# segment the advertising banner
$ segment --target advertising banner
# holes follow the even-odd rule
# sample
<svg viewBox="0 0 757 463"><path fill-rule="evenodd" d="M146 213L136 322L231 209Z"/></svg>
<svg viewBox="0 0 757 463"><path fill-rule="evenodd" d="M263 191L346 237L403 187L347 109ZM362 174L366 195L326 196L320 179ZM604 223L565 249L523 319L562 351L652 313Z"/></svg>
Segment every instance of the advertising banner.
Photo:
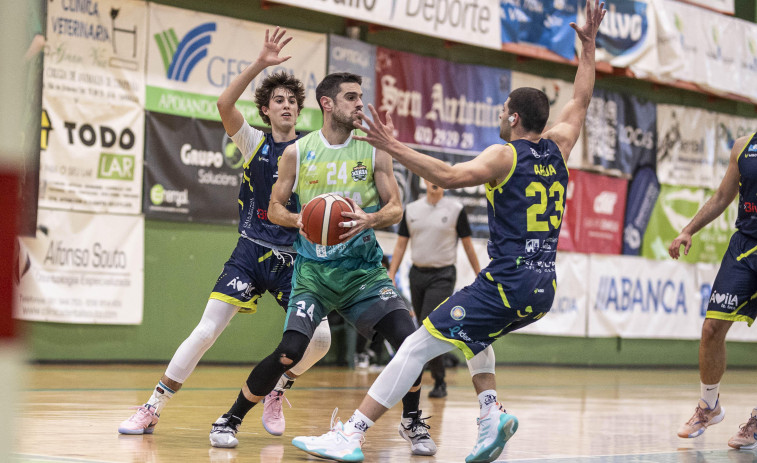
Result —
<svg viewBox="0 0 757 463"><path fill-rule="evenodd" d="M655 166L656 156L655 148L657 139L656 114L656 104L628 95L595 88L587 113L585 128L587 140L587 157L592 168L598 168L605 173L630 178L639 166Z"/></svg>
<svg viewBox="0 0 757 463"><path fill-rule="evenodd" d="M514 71L511 73L512 79L511 89L526 87L536 88L544 92L547 96L550 103L550 114L547 125L545 129L551 128L556 122L562 110L572 98L573 94L573 83L563 80L546 78ZM572 169L584 168L590 166L585 159L584 141L585 135L585 128L581 133L579 138L570 155L568 162L568 167Z"/></svg>
<svg viewBox="0 0 757 463"><path fill-rule="evenodd" d="M146 137L144 199L143 210L147 218L153 218L184 221L220 223L238 223L239 216L237 200L243 171L244 158L233 142L226 134L221 122L186 118L158 113L146 113Z"/></svg>
<svg viewBox="0 0 757 463"><path fill-rule="evenodd" d="M44 90L46 94L62 97L94 99L102 104L122 105L129 103L144 105L145 83L145 39L147 35L147 2L133 0L58 1L47 0L47 29L44 65Z"/></svg>
<svg viewBox="0 0 757 463"><path fill-rule="evenodd" d="M698 64L699 74L704 69L705 81L702 85L715 93L739 93L743 87L742 59L746 54L744 47L746 43L743 39L746 27L744 21L709 11L703 11L705 28L698 33L704 42L704 61Z"/></svg>
<svg viewBox="0 0 757 463"><path fill-rule="evenodd" d="M589 282L586 277L589 273L589 255L564 252L559 252L556 261L557 283L557 291L553 305L549 312L542 319L516 332L526 334L566 336L587 336L587 313L589 289Z"/></svg>
<svg viewBox="0 0 757 463"><path fill-rule="evenodd" d="M674 23L662 6L662 0L608 0L605 6L607 13L600 27L596 41L596 61L605 61L616 67L629 68L641 78L654 77L664 80L671 79L674 72L683 66L683 54ZM579 24L583 23L585 16L585 7L579 1ZM575 42L580 43L577 37Z"/></svg>
<svg viewBox="0 0 757 463"><path fill-rule="evenodd" d="M642 243L642 256L650 259L663 260L670 259L668 252L668 247L681 231L691 220L713 194L713 190L697 188L662 185L658 199L653 210ZM735 230L735 222L738 211L738 200L735 201L719 216L695 235L688 255L681 254L679 261L694 263L699 262L719 263L722 258L732 234Z"/></svg>
<svg viewBox="0 0 757 463"><path fill-rule="evenodd" d="M757 119L753 119L733 116L718 113L716 116L717 123L716 138L716 157L712 188L717 189L722 181L728 166L732 149L735 142L738 138L751 135L757 132Z"/></svg>
<svg viewBox="0 0 757 463"><path fill-rule="evenodd" d="M740 86L738 90L730 90L733 92L748 98L757 103L757 88L754 84L757 79L757 24L749 22L743 22L743 35L741 36L742 44L742 53L739 57L740 61Z"/></svg>
<svg viewBox="0 0 757 463"><path fill-rule="evenodd" d="M329 38L329 54L328 73L341 72L348 72L362 76L362 82L361 87L363 94L362 99L364 106L375 103L376 84L375 79L376 74L375 70L376 66L376 47L366 43L336 35L330 33Z"/></svg>
<svg viewBox="0 0 757 463"><path fill-rule="evenodd" d="M714 10L721 13L733 15L735 12L735 0L676 0L679 4L683 1L688 3L695 4L702 7Z"/></svg>
<svg viewBox="0 0 757 463"><path fill-rule="evenodd" d="M398 2L394 0L365 0L359 1L329 0L313 1L291 0L270 0L274 2L314 10L333 15L404 30L422 35L426 35L487 48L501 49L500 36L499 0L475 0L471 1L451 0L406 0Z"/></svg>
<svg viewBox="0 0 757 463"><path fill-rule="evenodd" d="M719 268L719 264L696 264L695 266L699 288L697 295L700 310L699 311L700 323L704 321L708 305L711 298L718 303L718 298L722 296L712 294L712 287ZM757 326L749 327L747 323L743 322L735 322L729 330L727 337L727 341L734 341L753 342L757 341Z"/></svg>
<svg viewBox="0 0 757 463"><path fill-rule="evenodd" d="M40 209L36 237L20 238L20 259L26 263L21 272L18 289L20 303L15 309L14 317L25 320L68 323L106 324L140 324L143 315L144 245L144 220L143 216L93 214Z"/></svg>
<svg viewBox="0 0 757 463"><path fill-rule="evenodd" d="M657 105L657 131L658 135L657 152L657 170L659 181L664 184L711 188L714 182L716 134L716 117L715 113L696 108L670 105Z"/></svg>
<svg viewBox="0 0 757 463"><path fill-rule="evenodd" d="M702 69L702 65L705 61L705 45L702 31L706 29L704 10L695 6L687 4L678 0L663 0L663 7L672 18L674 22L683 54L683 66L673 72L673 77L680 80L703 85L706 81L706 76Z"/></svg>
<svg viewBox="0 0 757 463"><path fill-rule="evenodd" d="M623 256L606 256L592 255L590 260L588 335L594 337L650 338L663 339L698 339L701 333L700 302L695 266L678 263L670 258L666 261L650 261L639 257Z"/></svg>
<svg viewBox="0 0 757 463"><path fill-rule="evenodd" d="M502 43L526 43L543 47L567 59L573 59L575 55L575 32L569 24L577 21L577 3L560 0L538 0L534 1L512 0L500 0L502 36Z"/></svg>
<svg viewBox="0 0 757 463"><path fill-rule="evenodd" d="M43 97L43 127L42 140L47 146L40 154L40 184L39 207L92 212L129 214L140 214L141 200L144 130L144 110L130 103L123 105L97 103L90 100L55 97L45 93Z"/></svg>
<svg viewBox="0 0 757 463"><path fill-rule="evenodd" d="M510 91L510 71L504 69L454 63L438 59L391 50L379 47L377 51L377 86L376 97L377 107L383 119L386 112L391 113L397 138L402 142L410 145L435 151L478 153L490 145L503 142L499 136L499 115Z"/></svg>
<svg viewBox="0 0 757 463"><path fill-rule="evenodd" d="M266 25L150 3L150 39L148 43L146 109L150 111L209 120L220 120L216 105L217 98L235 77L256 59L265 37ZM297 123L298 129L307 131L318 130L323 119L315 97L316 86L326 74L327 35L287 29L287 36L294 38L281 53L292 58L278 66L265 69L242 95L236 105L251 125L264 126L255 105L253 92L261 80L271 73L285 71L300 79L306 90L306 101Z"/></svg>
<svg viewBox="0 0 757 463"><path fill-rule="evenodd" d="M640 256L642 240L644 236L660 191L660 186L654 169L650 167L645 167L637 171L630 183L628 194L624 225L622 254Z"/></svg>
<svg viewBox="0 0 757 463"><path fill-rule="evenodd" d="M576 170L571 171L566 197L566 205L558 245L559 250L587 253L616 254L621 253L623 226L627 189L627 180Z"/></svg>

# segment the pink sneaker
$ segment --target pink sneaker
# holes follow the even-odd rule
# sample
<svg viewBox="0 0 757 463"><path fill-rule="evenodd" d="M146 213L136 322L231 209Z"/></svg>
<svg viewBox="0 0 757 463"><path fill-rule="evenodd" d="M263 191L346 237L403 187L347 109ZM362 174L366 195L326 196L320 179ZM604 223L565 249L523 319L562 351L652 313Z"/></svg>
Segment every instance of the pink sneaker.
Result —
<svg viewBox="0 0 757 463"><path fill-rule="evenodd" d="M147 404L138 407L134 407L137 411L128 419L122 422L117 431L122 434L136 435L147 434L152 434L156 425L159 420L159 415L155 413L155 410L153 406Z"/></svg>
<svg viewBox="0 0 757 463"><path fill-rule="evenodd" d="M711 409L705 401L700 399L693 415L686 423L679 428L677 435L682 438L693 438L700 435L710 426L718 423L723 420L725 413L725 409L719 404L719 397L714 408Z"/></svg>
<svg viewBox="0 0 757 463"><path fill-rule="evenodd" d="M266 431L273 435L277 436L282 435L285 429L285 421L282 404L282 399L286 400L291 409L291 405L287 399L283 397L285 393L273 390L263 399L264 404L264 408L262 416L262 422Z"/></svg>

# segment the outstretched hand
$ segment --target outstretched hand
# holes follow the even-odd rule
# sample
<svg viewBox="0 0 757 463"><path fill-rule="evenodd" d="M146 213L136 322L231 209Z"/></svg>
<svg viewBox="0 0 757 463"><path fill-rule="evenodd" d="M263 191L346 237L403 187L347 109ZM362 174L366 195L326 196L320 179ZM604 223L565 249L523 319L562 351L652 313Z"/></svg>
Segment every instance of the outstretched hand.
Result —
<svg viewBox="0 0 757 463"><path fill-rule="evenodd" d="M372 116L372 120L367 118L363 111L359 111L360 118L366 125L362 125L359 120L354 122L354 127L365 132L365 136L352 136L356 140L365 141L380 150L389 152L389 148L396 140L394 136L394 127L392 119L388 111L386 114L386 123L381 122L378 112L372 104L368 104L368 108Z"/></svg>
<svg viewBox="0 0 757 463"><path fill-rule="evenodd" d="M292 37L288 37L282 41L283 38L286 33L286 29L281 29L277 25L272 34L268 34L270 30L266 29L265 42L258 58L258 61L266 66L272 66L280 64L290 59L292 56L279 56L280 51L292 40Z"/></svg>
<svg viewBox="0 0 757 463"><path fill-rule="evenodd" d="M596 37L600 24L606 13L604 7L605 3L598 0L586 0L586 18L585 23L581 28L575 23L571 21L570 25L576 32L583 45L589 42L593 43ZM592 2L594 4L593 9L591 6Z"/></svg>
<svg viewBox="0 0 757 463"><path fill-rule="evenodd" d="M669 247L668 251L670 256L674 259L678 259L680 256L680 248L683 244L684 248L684 255L688 255L688 253L692 244L692 237L689 233L681 232L673 241Z"/></svg>

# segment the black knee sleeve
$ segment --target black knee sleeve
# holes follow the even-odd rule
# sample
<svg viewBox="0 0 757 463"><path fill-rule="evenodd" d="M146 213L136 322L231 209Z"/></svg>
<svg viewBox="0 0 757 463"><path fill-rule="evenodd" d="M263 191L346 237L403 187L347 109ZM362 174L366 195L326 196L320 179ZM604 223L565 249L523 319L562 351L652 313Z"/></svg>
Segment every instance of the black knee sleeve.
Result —
<svg viewBox="0 0 757 463"><path fill-rule="evenodd" d="M262 360L253 370L247 379L246 383L251 393L257 396L266 396L275 386L282 374L294 366L301 360L309 342L309 338L305 335L299 332L289 330L285 331L281 341L273 353ZM283 359L288 359L292 362L282 362Z"/></svg>
<svg viewBox="0 0 757 463"><path fill-rule="evenodd" d="M404 340L415 331L415 327L408 311L402 310L396 310L389 313L376 324L374 328L376 332L383 336L395 350L398 350ZM421 383L422 373L421 373L412 386L417 386Z"/></svg>

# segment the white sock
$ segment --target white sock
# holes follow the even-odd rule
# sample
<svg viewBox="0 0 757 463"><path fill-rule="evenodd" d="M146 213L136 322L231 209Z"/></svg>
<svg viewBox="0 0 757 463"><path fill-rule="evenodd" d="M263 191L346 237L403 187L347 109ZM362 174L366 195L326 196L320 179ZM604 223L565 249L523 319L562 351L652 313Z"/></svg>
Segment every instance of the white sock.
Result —
<svg viewBox="0 0 757 463"><path fill-rule="evenodd" d="M354 414L344 426L345 433L351 434L355 432L364 433L375 423L368 418L362 413L358 410L355 410Z"/></svg>
<svg viewBox="0 0 757 463"><path fill-rule="evenodd" d="M480 408L480 416L482 417L486 415L491 407L496 406L497 402L497 394L495 390L486 390L479 394L478 396Z"/></svg>
<svg viewBox="0 0 757 463"><path fill-rule="evenodd" d="M709 385L700 382L701 397L708 406L711 409L715 407L718 399L719 391L719 387L720 383Z"/></svg>
<svg viewBox="0 0 757 463"><path fill-rule="evenodd" d="M156 414L160 414L162 409L166 405L168 401L176 392L164 385L160 380L154 390L150 398L146 404L156 409L155 410Z"/></svg>
<svg viewBox="0 0 757 463"><path fill-rule="evenodd" d="M275 391L283 393L287 389L291 388L295 379L296 378L290 378L285 372L280 378L274 388Z"/></svg>

